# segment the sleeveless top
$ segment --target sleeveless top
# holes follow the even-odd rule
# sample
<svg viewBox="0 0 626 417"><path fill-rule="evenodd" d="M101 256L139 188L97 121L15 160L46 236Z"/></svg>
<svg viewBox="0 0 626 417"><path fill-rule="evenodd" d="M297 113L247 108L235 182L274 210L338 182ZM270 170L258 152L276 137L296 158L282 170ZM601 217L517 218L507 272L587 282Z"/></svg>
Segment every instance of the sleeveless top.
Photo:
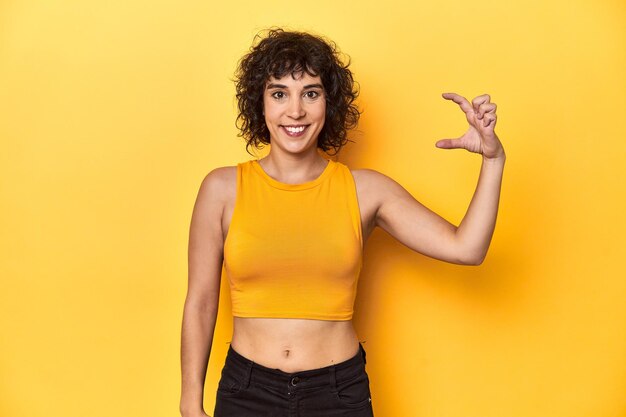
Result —
<svg viewBox="0 0 626 417"><path fill-rule="evenodd" d="M360 215L354 179L348 167L342 163L330 160L319 178L300 184L288 184L277 181L266 173L256 159L237 164L237 193L233 215L224 244L224 266L229 282L233 317L298 318L328 320L348 320L352 318L359 274L362 266L362 251L363 247Z"/></svg>

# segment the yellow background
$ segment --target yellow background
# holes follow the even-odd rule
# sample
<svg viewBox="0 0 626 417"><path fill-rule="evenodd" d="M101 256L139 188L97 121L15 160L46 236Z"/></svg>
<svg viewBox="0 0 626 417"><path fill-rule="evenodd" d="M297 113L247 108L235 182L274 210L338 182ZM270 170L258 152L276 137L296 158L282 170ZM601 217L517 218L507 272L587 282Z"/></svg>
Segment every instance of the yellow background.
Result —
<svg viewBox="0 0 626 417"><path fill-rule="evenodd" d="M367 1L272 2L140 1L4 1L0 3L0 259L0 416L179 416L180 372L180 327L187 284L187 240L191 211L201 179L212 169L252 158L236 134L233 70L257 31L276 24L330 36L352 59L352 68L361 86L362 123L338 158L352 168L374 168L396 179L420 201L457 225L471 200L480 167L480 156L463 151L435 149L437 139L460 136L466 129L466 121L458 106L441 98L440 93L452 90L469 98L488 92L498 107L497 131L507 152L500 211L493 241L486 261L479 267L457 266L430 259L410 251L378 228L367 244L354 321L366 349L375 415L430 417L626 417L626 296L624 227L626 166L626 7L623 0L377 2ZM205 391L205 409L212 415L216 387L232 330L227 282L223 277L221 303Z"/></svg>

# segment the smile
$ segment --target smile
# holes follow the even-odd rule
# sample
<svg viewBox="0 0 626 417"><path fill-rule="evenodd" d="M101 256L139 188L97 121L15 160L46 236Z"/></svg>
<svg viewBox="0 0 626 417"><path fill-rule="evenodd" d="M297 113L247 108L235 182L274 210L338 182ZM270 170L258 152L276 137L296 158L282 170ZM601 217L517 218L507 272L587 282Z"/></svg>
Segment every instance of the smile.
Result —
<svg viewBox="0 0 626 417"><path fill-rule="evenodd" d="M283 129L289 136L296 137L303 135L304 131L308 128L308 125L300 125L298 126L281 126Z"/></svg>

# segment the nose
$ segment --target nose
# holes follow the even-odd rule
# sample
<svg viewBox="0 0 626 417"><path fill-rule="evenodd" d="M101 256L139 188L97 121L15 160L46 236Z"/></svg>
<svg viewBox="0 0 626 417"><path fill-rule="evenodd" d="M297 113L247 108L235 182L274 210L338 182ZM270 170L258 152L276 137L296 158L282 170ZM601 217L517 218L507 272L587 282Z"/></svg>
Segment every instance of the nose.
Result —
<svg viewBox="0 0 626 417"><path fill-rule="evenodd" d="M305 114L305 110L302 104L300 97L295 97L290 100L288 110L288 115L292 118L297 119L303 117Z"/></svg>

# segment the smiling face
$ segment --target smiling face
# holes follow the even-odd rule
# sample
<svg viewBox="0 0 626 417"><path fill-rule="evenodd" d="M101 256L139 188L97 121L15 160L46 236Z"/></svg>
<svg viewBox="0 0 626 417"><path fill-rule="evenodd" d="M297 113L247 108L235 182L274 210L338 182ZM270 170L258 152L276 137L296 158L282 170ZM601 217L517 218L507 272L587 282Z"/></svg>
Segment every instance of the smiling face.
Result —
<svg viewBox="0 0 626 417"><path fill-rule="evenodd" d="M326 105L324 89L319 76L314 77L303 71L293 77L289 73L279 79L271 77L266 84L263 101L264 107L265 122L270 133L270 142L273 147L278 147L288 152L299 153L312 148L317 149L317 139L324 125Z"/></svg>

